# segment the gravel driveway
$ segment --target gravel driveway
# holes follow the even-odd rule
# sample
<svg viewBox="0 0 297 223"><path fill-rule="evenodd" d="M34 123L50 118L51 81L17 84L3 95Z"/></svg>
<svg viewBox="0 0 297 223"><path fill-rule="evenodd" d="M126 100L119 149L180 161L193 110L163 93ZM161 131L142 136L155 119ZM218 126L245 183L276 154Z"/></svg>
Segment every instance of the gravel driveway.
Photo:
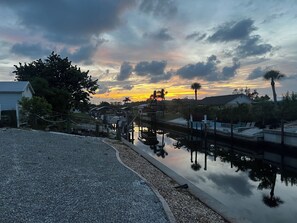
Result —
<svg viewBox="0 0 297 223"><path fill-rule="evenodd" d="M100 138L83 137L51 133L47 132L13 129L0 129L0 222L131 222L169 222L168 218L160 201L156 195L139 176L125 167L117 160L115 150L111 147L102 142Z"/></svg>

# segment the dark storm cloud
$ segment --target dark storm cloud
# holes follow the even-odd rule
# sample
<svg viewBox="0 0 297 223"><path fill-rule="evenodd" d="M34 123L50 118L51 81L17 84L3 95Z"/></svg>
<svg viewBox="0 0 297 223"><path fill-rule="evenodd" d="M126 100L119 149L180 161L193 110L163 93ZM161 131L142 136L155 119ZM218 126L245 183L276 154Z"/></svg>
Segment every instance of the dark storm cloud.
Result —
<svg viewBox="0 0 297 223"><path fill-rule="evenodd" d="M189 64L177 70L177 74L186 79L192 79L198 77L202 78L207 79L207 76L213 76L213 75L217 76L217 64L220 63L220 62L215 55L213 55L209 57L206 62L199 62L195 64Z"/></svg>
<svg viewBox="0 0 297 223"><path fill-rule="evenodd" d="M239 45L233 50L225 50L224 52L226 56L235 56L240 58L244 58L252 56L259 56L271 52L273 48L272 45L265 43L261 43L261 35L251 35L252 32L257 29L254 25L254 21L251 19L245 19L238 22L230 22L223 25L219 26L214 34L207 39L211 42L222 42L235 41L239 41Z"/></svg>
<svg viewBox="0 0 297 223"><path fill-rule="evenodd" d="M167 63L166 61L153 61L149 62L147 61L143 61L136 64L136 65L134 69L135 73L140 76L144 76L149 75L156 76L164 74L164 73Z"/></svg>
<svg viewBox="0 0 297 223"><path fill-rule="evenodd" d="M94 54L95 53L97 48L90 44L83 46L77 49L75 52L71 53L68 50L64 49L61 53L62 56L66 56L69 57L70 60L77 63L79 62L83 62L86 64L90 64L92 63L92 59L91 59Z"/></svg>
<svg viewBox="0 0 297 223"><path fill-rule="evenodd" d="M241 40L246 38L249 37L250 33L257 29L253 26L254 21L251 19L245 19L238 22L232 22L226 23L218 27L214 34L207 39L211 42L225 42L237 40Z"/></svg>
<svg viewBox="0 0 297 223"><path fill-rule="evenodd" d="M189 64L179 69L178 69L176 73L181 77L185 79L189 79L190 80L196 78L200 78L209 81L211 81L228 80L235 76L237 71L240 67L240 63L238 59L234 58L233 61L233 65L231 66L227 66L223 67L222 71L220 72L217 66L220 62L215 55L213 55L208 58L206 62L199 62L195 64Z"/></svg>
<svg viewBox="0 0 297 223"><path fill-rule="evenodd" d="M170 71L168 72L167 72L163 74L156 76L150 76L150 83L157 83L163 81L169 80L174 74L174 72Z"/></svg>
<svg viewBox="0 0 297 223"><path fill-rule="evenodd" d="M236 74L237 69L241 68L240 67L240 63L238 59L237 58L233 58L233 65L228 67L229 66L225 66L222 70L222 75L221 79L224 80L228 80L235 76Z"/></svg>
<svg viewBox="0 0 297 223"><path fill-rule="evenodd" d="M132 72L139 76L146 77L150 83L156 83L161 81L168 80L172 77L173 73L173 71L165 72L165 69L167 65L167 61L150 61L152 62L146 61L142 61L138 63L137 63L133 69L133 66L128 62L123 62L120 69L120 73L117 75L116 79L119 81L123 81L127 80L131 76ZM130 90L131 89L125 88L126 89ZM132 85L128 85L126 86L130 86Z"/></svg>
<svg viewBox="0 0 297 223"><path fill-rule="evenodd" d="M267 70L267 68L263 69L260 67L255 68L249 75L248 74L247 80L253 80L261 77L261 79Z"/></svg>
<svg viewBox="0 0 297 223"><path fill-rule="evenodd" d="M50 54L51 50L48 48L43 47L41 44L37 44L21 43L17 43L12 46L10 51L15 54L24 56L28 56L33 59L44 57Z"/></svg>
<svg viewBox="0 0 297 223"><path fill-rule="evenodd" d="M273 48L272 45L263 43L261 45L261 39L259 35L255 35L250 37L245 40L243 40L241 41L239 46L236 49L236 55L241 58L243 58L251 56L256 56L263 55L272 51Z"/></svg>
<svg viewBox="0 0 297 223"><path fill-rule="evenodd" d="M166 41L173 40L173 37L168 33L168 29L167 28L163 28L157 31L158 32L148 33L144 33L144 35L142 36L158 40Z"/></svg>
<svg viewBox="0 0 297 223"><path fill-rule="evenodd" d="M118 81L122 81L128 79L132 73L133 69L132 65L128 62L123 62L120 69L120 72L116 78Z"/></svg>
<svg viewBox="0 0 297 223"><path fill-rule="evenodd" d="M66 55L67 56L74 62L84 62L85 64L89 64L93 63L92 58L96 52L99 46L105 42L107 41L104 39L99 39L96 44L93 44L91 43L83 45L76 50L76 51L71 53L66 49L64 49L61 53L62 55Z"/></svg>
<svg viewBox="0 0 297 223"><path fill-rule="evenodd" d="M64 43L81 42L87 41L93 35L97 35L105 31L114 29L116 27L120 24L120 15L125 9L133 5L134 0L89 0L87 3L83 1L54 0L48 1L42 1L34 0L32 1L1 1L0 4L8 7L13 10L18 17L21 24L33 31L42 32L46 38Z"/></svg>
<svg viewBox="0 0 297 223"><path fill-rule="evenodd" d="M161 16L170 17L176 14L177 12L177 8L175 0L142 0L139 7L140 10L145 13L154 15L155 16Z"/></svg>
<svg viewBox="0 0 297 223"><path fill-rule="evenodd" d="M195 32L186 36L186 40L193 40L198 41L202 40L206 37L206 33Z"/></svg>

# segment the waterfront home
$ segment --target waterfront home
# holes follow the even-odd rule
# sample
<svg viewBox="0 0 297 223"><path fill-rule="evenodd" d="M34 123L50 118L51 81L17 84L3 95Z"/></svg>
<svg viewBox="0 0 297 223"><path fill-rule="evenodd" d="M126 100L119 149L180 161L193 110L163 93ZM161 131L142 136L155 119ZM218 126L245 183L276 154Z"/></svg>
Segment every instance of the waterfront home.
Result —
<svg viewBox="0 0 297 223"><path fill-rule="evenodd" d="M2 119L6 117L2 114L6 111L15 111L15 115L16 123L17 127L19 127L19 109L20 109L19 105L19 101L20 101L22 97L32 98L34 91L29 81L20 81L16 82L12 81L1 82L0 80L0 122L1 120L1 113L2 115Z"/></svg>
<svg viewBox="0 0 297 223"><path fill-rule="evenodd" d="M251 104L252 102L252 100L247 96L243 94L234 94L230 95L226 95L216 96L206 97L198 102L200 104L210 106L208 105L217 106L236 106L239 104Z"/></svg>

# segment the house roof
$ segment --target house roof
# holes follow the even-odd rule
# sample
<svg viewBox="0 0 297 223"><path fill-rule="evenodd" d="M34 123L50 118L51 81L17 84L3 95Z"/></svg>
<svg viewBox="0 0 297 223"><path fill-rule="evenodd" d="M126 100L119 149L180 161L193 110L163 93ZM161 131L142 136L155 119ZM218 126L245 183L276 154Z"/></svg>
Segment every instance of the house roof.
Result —
<svg viewBox="0 0 297 223"><path fill-rule="evenodd" d="M239 97L245 97L249 99L246 95L242 94L234 94L230 95L226 95L218 96L207 97L199 101L199 104L204 105L224 105L230 102Z"/></svg>
<svg viewBox="0 0 297 223"><path fill-rule="evenodd" d="M25 91L28 86L32 92L33 94L34 92L34 91L30 83L31 82L25 81L13 81L1 82L0 80L0 92L5 93L17 93Z"/></svg>

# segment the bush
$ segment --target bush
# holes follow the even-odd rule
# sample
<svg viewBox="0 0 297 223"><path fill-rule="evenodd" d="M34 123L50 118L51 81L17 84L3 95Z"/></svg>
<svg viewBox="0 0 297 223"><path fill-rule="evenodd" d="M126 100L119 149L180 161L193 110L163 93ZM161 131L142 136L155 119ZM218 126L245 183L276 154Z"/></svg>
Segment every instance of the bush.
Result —
<svg viewBox="0 0 297 223"><path fill-rule="evenodd" d="M52 107L44 98L38 97L32 97L31 99L23 97L19 103L22 107L21 112L21 116L22 122L26 122L30 125L34 127L38 127L38 119L49 116L52 112Z"/></svg>
<svg viewBox="0 0 297 223"><path fill-rule="evenodd" d="M283 97L283 100L281 104L280 105L280 111L282 118L288 121L297 120L297 93L292 92L291 95L288 91Z"/></svg>

